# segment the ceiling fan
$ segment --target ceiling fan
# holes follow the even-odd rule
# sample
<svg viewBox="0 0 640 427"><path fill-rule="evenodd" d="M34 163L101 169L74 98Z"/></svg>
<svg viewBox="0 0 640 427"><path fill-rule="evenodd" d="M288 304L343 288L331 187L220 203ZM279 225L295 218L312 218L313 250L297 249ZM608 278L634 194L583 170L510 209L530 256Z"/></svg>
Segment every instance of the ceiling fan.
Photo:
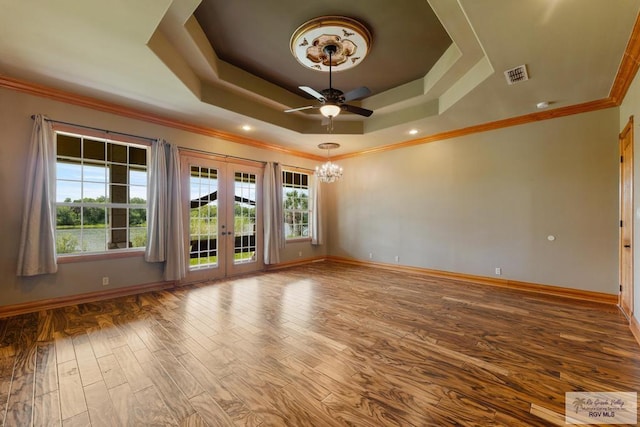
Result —
<svg viewBox="0 0 640 427"><path fill-rule="evenodd" d="M332 87L332 56L337 50L336 45L328 44L323 49L325 53L329 56L329 88L319 92L312 88L307 86L299 86L300 89L309 94L320 101L320 105L312 105L291 109L285 110L286 113L304 110L308 109L319 108L322 115L331 120L337 116L341 111L345 111L367 117L371 116L374 111L345 103L345 102L362 98L369 95L372 92L366 87L362 86L346 93Z"/></svg>

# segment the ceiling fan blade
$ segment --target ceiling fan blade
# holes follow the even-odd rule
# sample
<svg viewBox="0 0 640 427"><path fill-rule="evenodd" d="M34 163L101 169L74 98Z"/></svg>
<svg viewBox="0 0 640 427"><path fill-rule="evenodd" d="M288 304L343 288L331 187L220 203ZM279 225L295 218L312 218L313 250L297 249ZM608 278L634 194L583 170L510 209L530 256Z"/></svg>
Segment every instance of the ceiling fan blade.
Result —
<svg viewBox="0 0 640 427"><path fill-rule="evenodd" d="M324 102L326 100L324 96L319 92L314 89L307 86L299 86L299 90L300 89L317 99Z"/></svg>
<svg viewBox="0 0 640 427"><path fill-rule="evenodd" d="M298 111L315 108L317 107L313 106L309 105L309 106L300 107L286 110L283 111L286 113Z"/></svg>
<svg viewBox="0 0 640 427"><path fill-rule="evenodd" d="M341 104L341 109L349 112L363 116L368 117L372 115L373 112L374 111L352 105L344 104L342 106Z"/></svg>
<svg viewBox="0 0 640 427"><path fill-rule="evenodd" d="M362 87L357 88L344 94L344 101L346 102L352 100L359 99L367 96L371 94L371 91L366 87L362 86Z"/></svg>

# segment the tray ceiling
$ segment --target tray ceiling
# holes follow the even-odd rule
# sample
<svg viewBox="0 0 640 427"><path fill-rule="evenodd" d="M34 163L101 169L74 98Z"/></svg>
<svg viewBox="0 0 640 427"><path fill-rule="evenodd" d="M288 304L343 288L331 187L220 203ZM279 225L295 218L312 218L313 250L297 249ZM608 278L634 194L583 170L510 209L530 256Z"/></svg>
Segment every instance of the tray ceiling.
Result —
<svg viewBox="0 0 640 427"><path fill-rule="evenodd" d="M608 98L640 7L640 0L613 2L609 0L544 0L520 2L509 0L405 0L402 9L392 2L375 0L293 2L289 0L270 2L255 0L148 0L105 2L35 0L28 2L2 2L0 13L0 75L18 79L167 118L236 135L302 153L320 154L317 145L330 139L342 144L336 155L368 151L440 133L534 113L539 102L548 102L550 110ZM334 74L334 86L346 92L364 84L373 93L358 104L375 112L370 118L341 113L330 136L316 109L287 114L283 110L310 104L309 96L297 89L301 84L322 90L328 86L328 74L304 68L289 52L289 39L297 27L309 19L326 15L340 15L355 18L367 25L372 34L371 52L359 66ZM503 71L525 64L530 79L513 85L507 83ZM250 134L240 130L245 124L251 125Z"/></svg>

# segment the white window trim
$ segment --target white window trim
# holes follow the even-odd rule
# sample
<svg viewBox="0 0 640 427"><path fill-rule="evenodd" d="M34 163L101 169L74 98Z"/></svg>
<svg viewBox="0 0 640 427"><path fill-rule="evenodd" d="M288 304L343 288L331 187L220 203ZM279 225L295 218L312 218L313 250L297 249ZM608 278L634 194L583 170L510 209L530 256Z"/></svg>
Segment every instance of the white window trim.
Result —
<svg viewBox="0 0 640 427"><path fill-rule="evenodd" d="M145 209L148 216L149 204L149 199L148 195L149 187L149 176L150 144L143 143L139 141L133 142L127 138L107 137L96 135L92 132L81 132L72 130L68 130L68 126L64 126L65 130L54 129L56 138L56 163L54 166L56 169L56 183L58 182L57 167L58 160L57 145L57 141L58 135L64 135L77 138L88 139L105 143L114 143L146 150L146 163L145 167L147 178L147 195L145 204L125 203L108 203L58 202L54 199L54 208L56 212L58 207L62 206L77 207L93 207L111 209ZM145 246L131 248L129 247L108 249L106 246L104 251L92 251L57 254L57 262L62 264L83 261L143 256L145 251ZM130 225L127 220L126 228L127 236L129 236ZM56 228L55 232L56 240L58 235L57 222L56 217ZM80 181L82 186L85 181ZM125 184L128 186L132 184Z"/></svg>

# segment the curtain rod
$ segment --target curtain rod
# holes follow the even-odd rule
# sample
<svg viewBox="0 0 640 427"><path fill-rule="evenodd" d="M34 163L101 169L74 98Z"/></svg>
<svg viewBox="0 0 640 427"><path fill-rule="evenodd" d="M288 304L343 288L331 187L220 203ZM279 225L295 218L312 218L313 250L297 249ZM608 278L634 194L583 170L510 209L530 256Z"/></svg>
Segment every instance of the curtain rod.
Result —
<svg viewBox="0 0 640 427"><path fill-rule="evenodd" d="M65 125L102 132L108 134L120 135L123 136L150 141L155 141L155 138L146 137L132 134L115 131L84 125L77 124L73 123L50 119L45 117L44 120L53 123ZM31 119L35 119L35 115L31 115Z"/></svg>
<svg viewBox="0 0 640 427"><path fill-rule="evenodd" d="M315 172L315 170L313 169L303 167L292 165L281 164L281 166L286 167L302 170L311 172Z"/></svg>
<svg viewBox="0 0 640 427"><path fill-rule="evenodd" d="M83 125L51 119L45 117L44 120L49 122L77 127L87 129L103 132L109 134L109 133L151 141L155 141L157 139L115 131L112 131L95 127ZM240 160L253 162L257 163L266 164L266 161L262 161L230 155L212 152L179 146L180 149L205 154ZM281 164L281 166L290 167L313 172L314 170L298 166ZM35 119L35 115L31 115L31 119Z"/></svg>
<svg viewBox="0 0 640 427"><path fill-rule="evenodd" d="M209 155L233 159L258 163L265 164L268 162L264 161L258 160L236 156L225 154L207 151L206 150L196 149L178 146L180 150L187 151ZM281 164L281 166L286 167L309 171L310 173L315 171L312 169L291 165ZM273 163L278 163L277 161Z"/></svg>
<svg viewBox="0 0 640 427"><path fill-rule="evenodd" d="M256 163L264 164L268 163L265 161L261 161L248 158L244 158L242 157L219 153L204 150L178 146L181 151L186 151L203 154L213 156L221 157L226 159L228 158Z"/></svg>

